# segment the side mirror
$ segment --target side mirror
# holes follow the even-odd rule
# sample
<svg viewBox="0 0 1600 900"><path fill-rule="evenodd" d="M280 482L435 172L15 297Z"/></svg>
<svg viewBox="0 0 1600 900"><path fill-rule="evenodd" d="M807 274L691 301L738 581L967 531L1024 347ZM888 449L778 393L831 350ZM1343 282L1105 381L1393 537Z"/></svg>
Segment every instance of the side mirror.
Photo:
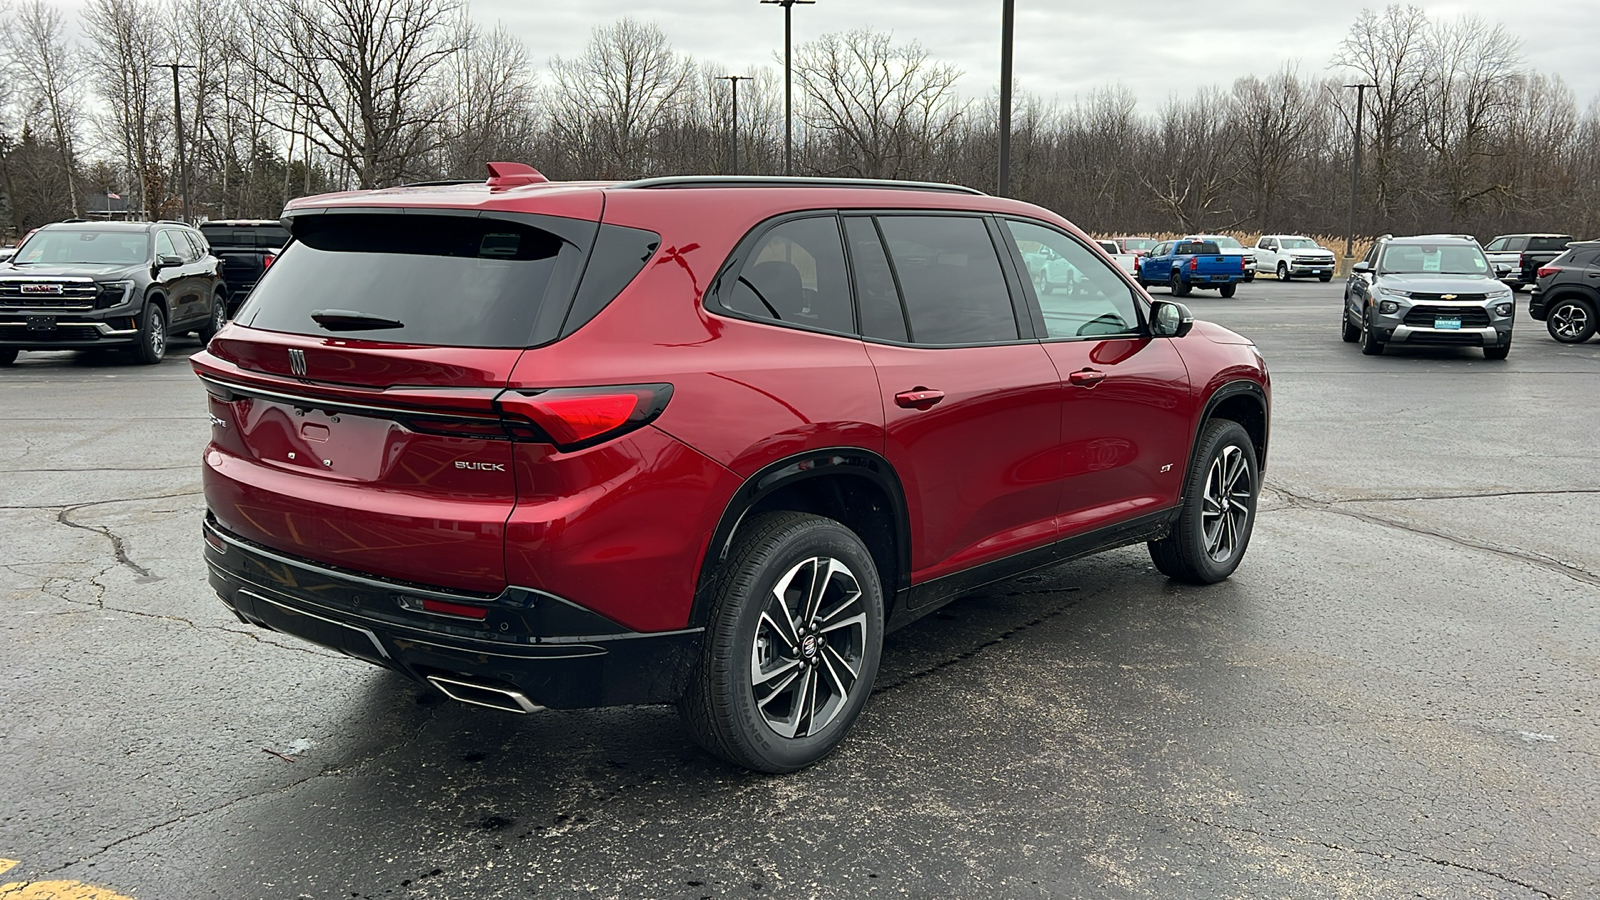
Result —
<svg viewBox="0 0 1600 900"><path fill-rule="evenodd" d="M1351 269L1352 273L1370 273L1372 270L1370 264L1364 261L1361 261L1354 264Z"/></svg>
<svg viewBox="0 0 1600 900"><path fill-rule="evenodd" d="M1497 277L1503 278L1511 273L1512 269L1511 265L1503 263L1495 265L1495 269Z"/></svg>
<svg viewBox="0 0 1600 900"><path fill-rule="evenodd" d="M1181 338L1192 329L1194 318L1190 310L1182 304L1170 301L1156 300L1152 302L1150 320L1150 331L1153 337Z"/></svg>
<svg viewBox="0 0 1600 900"><path fill-rule="evenodd" d="M159 257L157 261L157 269L180 266L184 264L183 259L178 256L167 255Z"/></svg>

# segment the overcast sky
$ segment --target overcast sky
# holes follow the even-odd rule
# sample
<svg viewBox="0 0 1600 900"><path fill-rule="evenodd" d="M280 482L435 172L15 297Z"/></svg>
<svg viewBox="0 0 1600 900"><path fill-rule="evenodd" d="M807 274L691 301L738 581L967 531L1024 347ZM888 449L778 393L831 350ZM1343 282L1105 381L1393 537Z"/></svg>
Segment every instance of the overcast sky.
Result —
<svg viewBox="0 0 1600 900"><path fill-rule="evenodd" d="M1303 76L1330 74L1327 63L1362 8L1384 5L1353 0L1228 0L1218 3L1168 0L1077 2L1018 0L1015 70L1019 89L1066 102L1101 85L1120 82L1134 91L1145 111L1151 111L1173 91L1188 95L1197 85L1230 85L1238 76L1271 74L1286 62L1297 63ZM608 0L533 3L528 0L471 0L474 17L487 25L499 19L527 42L532 60L541 71L552 55L576 55L594 28L626 15L654 21L664 29L675 49L743 73L773 62L773 53L782 51L782 9L752 0L673 0L657 4ZM984 96L998 84L1000 0L817 0L816 4L793 9L796 45L828 32L864 27L892 31L897 41L919 40L937 59L955 64L965 73L958 86L964 96ZM1581 112L1600 94L1600 0L1525 0L1515 3L1462 0L1451 3L1420 3L1434 19L1476 12L1492 22L1502 22L1522 41L1526 64L1547 74L1558 74L1572 87Z"/></svg>

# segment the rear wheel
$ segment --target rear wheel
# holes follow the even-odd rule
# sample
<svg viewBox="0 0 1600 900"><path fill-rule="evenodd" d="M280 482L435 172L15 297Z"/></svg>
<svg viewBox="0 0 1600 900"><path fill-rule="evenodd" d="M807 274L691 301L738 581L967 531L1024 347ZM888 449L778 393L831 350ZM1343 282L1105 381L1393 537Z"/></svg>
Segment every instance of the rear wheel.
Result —
<svg viewBox="0 0 1600 900"><path fill-rule="evenodd" d="M1185 494L1179 517L1166 537L1148 544L1150 555L1158 570L1174 580L1200 584L1216 583L1229 577L1241 562L1251 536L1260 483L1259 467L1253 443L1244 428L1231 420L1215 419L1204 429L1187 477Z"/></svg>
<svg viewBox="0 0 1600 900"><path fill-rule="evenodd" d="M1181 274L1177 272L1173 272L1169 284L1169 288L1172 295L1179 297L1188 296L1191 290L1191 286L1183 280Z"/></svg>
<svg viewBox="0 0 1600 900"><path fill-rule="evenodd" d="M837 521L809 514L779 512L759 515L743 526L716 584L701 655L678 709L687 729L706 750L736 765L767 773L791 772L816 762L833 750L849 729L871 693L881 651L883 628L883 596L876 566L858 536Z"/></svg>
<svg viewBox="0 0 1600 900"><path fill-rule="evenodd" d="M8 349L0 349L0 366L9 366L14 363L18 355L19 350L7 348Z"/></svg>
<svg viewBox="0 0 1600 900"><path fill-rule="evenodd" d="M225 295L219 292L213 298L208 319L205 325L201 327L197 333L203 343L207 343L220 331L227 321L227 305Z"/></svg>
<svg viewBox="0 0 1600 900"><path fill-rule="evenodd" d="M1565 298L1555 302L1549 309L1546 319L1547 328L1552 338L1559 342L1572 344L1585 342L1596 333L1596 316L1594 308L1583 299Z"/></svg>
<svg viewBox="0 0 1600 900"><path fill-rule="evenodd" d="M1382 355L1384 348L1384 343L1377 336L1371 324L1371 313L1370 309L1364 313L1359 333L1361 350L1364 355Z"/></svg>
<svg viewBox="0 0 1600 900"><path fill-rule="evenodd" d="M1287 266L1284 262L1280 262L1277 267L1277 278L1281 281L1290 281L1292 277Z"/></svg>
<svg viewBox="0 0 1600 900"><path fill-rule="evenodd" d="M164 312L160 305L152 303L146 306L138 336L138 342L134 350L135 360L141 364L152 365L160 363L164 357L167 343L167 327Z"/></svg>
<svg viewBox="0 0 1600 900"><path fill-rule="evenodd" d="M1231 298L1235 296L1237 289L1237 284L1233 283L1228 283L1219 288L1220 293L1222 298Z"/></svg>

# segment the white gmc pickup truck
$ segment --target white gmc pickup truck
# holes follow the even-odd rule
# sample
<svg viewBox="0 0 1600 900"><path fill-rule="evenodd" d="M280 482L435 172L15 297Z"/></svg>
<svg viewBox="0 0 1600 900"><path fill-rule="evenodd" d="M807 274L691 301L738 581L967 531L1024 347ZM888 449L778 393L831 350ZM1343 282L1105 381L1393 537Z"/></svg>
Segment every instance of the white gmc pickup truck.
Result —
<svg viewBox="0 0 1600 900"><path fill-rule="evenodd" d="M1316 277L1325 282L1331 281L1335 270L1335 256L1333 252L1317 244L1312 238L1296 235L1264 235L1259 240L1255 250L1256 272L1275 274L1279 280L1289 280L1294 277Z"/></svg>

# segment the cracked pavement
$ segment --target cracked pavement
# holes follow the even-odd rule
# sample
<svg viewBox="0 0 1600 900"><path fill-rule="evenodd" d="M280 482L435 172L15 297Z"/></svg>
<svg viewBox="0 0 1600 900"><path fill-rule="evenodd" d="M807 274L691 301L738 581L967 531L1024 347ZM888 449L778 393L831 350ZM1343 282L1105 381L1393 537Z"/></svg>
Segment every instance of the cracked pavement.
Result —
<svg viewBox="0 0 1600 900"><path fill-rule="evenodd" d="M550 713L521 718L453 704L374 667L238 622L210 595L200 554L198 457L208 431L202 391L181 356L197 345L178 340L167 363L149 369L63 354L28 354L0 375L0 743L10 764L0 774L0 857L21 860L11 880L79 879L140 900L197 898L806 897L1596 897L1600 892L1600 495L1595 486L1600 342L1564 348L1524 316L1509 361L1487 364L1476 351L1399 351L1373 360L1337 340L1333 323L1340 286L1257 281L1232 300L1190 297L1194 310L1259 342L1275 376L1273 443L1254 540L1236 577L1210 589L1174 585L1156 576L1142 548L1128 548L988 587L889 637L875 697L842 750L809 771L774 779L731 770L699 753L664 707Z"/></svg>

